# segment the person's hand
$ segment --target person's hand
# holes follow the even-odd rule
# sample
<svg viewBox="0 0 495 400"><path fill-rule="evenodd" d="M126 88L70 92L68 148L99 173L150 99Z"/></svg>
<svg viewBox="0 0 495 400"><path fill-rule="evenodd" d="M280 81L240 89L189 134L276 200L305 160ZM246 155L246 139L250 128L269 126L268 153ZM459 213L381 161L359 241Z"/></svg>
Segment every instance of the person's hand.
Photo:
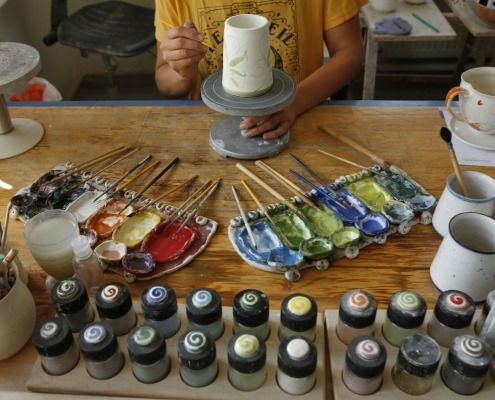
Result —
<svg viewBox="0 0 495 400"><path fill-rule="evenodd" d="M169 65L171 69L177 73L182 79L189 80L194 78L197 72L198 64L208 51L208 47L200 42L204 41L204 37L196 28L192 22L186 22L183 26L173 27L165 32L163 41L160 44L160 50L162 55L163 61Z"/></svg>
<svg viewBox="0 0 495 400"><path fill-rule="evenodd" d="M282 136L287 132L294 122L296 118L295 112L291 111L290 106L282 110L273 114L259 117L248 117L243 120L240 125L241 133L246 137L254 137L259 135L263 135L263 139L273 139Z"/></svg>

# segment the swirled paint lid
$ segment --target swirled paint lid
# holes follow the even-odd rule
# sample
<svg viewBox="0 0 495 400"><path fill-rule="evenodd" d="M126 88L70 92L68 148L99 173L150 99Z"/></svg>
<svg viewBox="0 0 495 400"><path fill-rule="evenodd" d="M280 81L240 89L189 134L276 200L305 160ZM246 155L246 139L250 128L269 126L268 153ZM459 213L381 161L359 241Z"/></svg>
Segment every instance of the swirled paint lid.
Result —
<svg viewBox="0 0 495 400"><path fill-rule="evenodd" d="M339 308L339 317L346 325L357 329L367 327L371 325L375 322L377 307L376 299L368 292L358 289L347 291L342 297Z"/></svg>
<svg viewBox="0 0 495 400"><path fill-rule="evenodd" d="M201 370L212 364L216 359L216 349L215 342L207 332L201 331L189 331L183 333L180 337L177 346L179 364L191 370Z"/></svg>
<svg viewBox="0 0 495 400"><path fill-rule="evenodd" d="M248 374L253 373L261 369L266 364L266 345L259 335L255 334L246 334L240 333L231 337L229 341L227 350L228 356L228 362L229 366L242 373Z"/></svg>
<svg viewBox="0 0 495 400"><path fill-rule="evenodd" d="M129 356L132 361L144 365L150 365L156 363L166 355L166 343L163 334L150 325L142 325L134 328L129 333L127 337L127 344Z"/></svg>
<svg viewBox="0 0 495 400"><path fill-rule="evenodd" d="M280 371L293 378L304 378L316 371L317 363L317 349L315 344L304 336L292 336L284 339L281 343L279 347L277 364Z"/></svg>
<svg viewBox="0 0 495 400"><path fill-rule="evenodd" d="M53 317L47 319L36 325L32 337L33 344L37 351L41 356L52 357L58 356L66 352L73 344L74 340L68 324L64 318L57 317Z"/></svg>
<svg viewBox="0 0 495 400"><path fill-rule="evenodd" d="M118 282L111 282L99 287L95 295L95 302L99 315L104 318L115 319L125 315L133 307L130 292L127 286Z"/></svg>
<svg viewBox="0 0 495 400"><path fill-rule="evenodd" d="M217 292L212 289L206 288L198 288L191 292L186 299L186 315L189 320L199 325L207 325L219 320L222 316L222 304L221 299Z"/></svg>
<svg viewBox="0 0 495 400"><path fill-rule="evenodd" d="M119 346L116 336L112 327L107 321L101 320L103 321L94 322L87 325L80 331L78 338L78 342L81 353L86 360L98 362L99 361L104 361L111 357L115 353Z"/></svg>
<svg viewBox="0 0 495 400"><path fill-rule="evenodd" d="M476 378L483 377L487 372L490 367L493 357L491 347L483 340L473 335L460 335L455 338L449 350L448 358L453 369L463 376L470 378Z"/></svg>
<svg viewBox="0 0 495 400"><path fill-rule="evenodd" d="M313 328L316 324L317 316L317 304L313 298L305 294L299 293L288 295L282 302L281 313L281 324L292 331L299 332L303 332Z"/></svg>
<svg viewBox="0 0 495 400"><path fill-rule="evenodd" d="M233 317L235 321L244 326L253 327L259 326L268 320L269 316L269 301L267 296L259 290L253 289L247 289L240 292L234 297L233 306Z"/></svg>
<svg viewBox="0 0 495 400"><path fill-rule="evenodd" d="M387 310L387 317L396 325L402 328L409 329L416 328L422 325L425 319L427 306L424 298L414 291L403 290L395 293L390 299Z"/></svg>
<svg viewBox="0 0 495 400"><path fill-rule="evenodd" d="M72 314L84 309L89 300L88 294L84 285L81 281L75 278L69 278L71 279L66 279L59 282L51 289L51 296L52 302L56 311L62 314Z"/></svg>
<svg viewBox="0 0 495 400"><path fill-rule="evenodd" d="M175 291L169 285L163 284L156 284L146 288L141 295L141 305L143 313L145 317L154 320L161 320L169 318L178 311L177 301Z"/></svg>
<svg viewBox="0 0 495 400"><path fill-rule="evenodd" d="M363 378L372 378L379 375L384 371L387 355L386 349L382 342L376 337L368 335L362 335L352 339L348 346L345 359L347 367L357 376Z"/></svg>
<svg viewBox="0 0 495 400"><path fill-rule="evenodd" d="M437 317L438 321L448 327L458 329L469 326L474 316L476 309L475 303L470 296L462 292L453 290L442 292L437 300L434 311L435 316Z"/></svg>

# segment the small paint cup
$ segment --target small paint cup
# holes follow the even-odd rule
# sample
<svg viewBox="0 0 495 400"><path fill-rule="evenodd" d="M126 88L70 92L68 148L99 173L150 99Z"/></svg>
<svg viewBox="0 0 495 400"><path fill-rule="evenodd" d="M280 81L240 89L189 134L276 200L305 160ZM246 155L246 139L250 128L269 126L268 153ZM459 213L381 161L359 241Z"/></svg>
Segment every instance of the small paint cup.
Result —
<svg viewBox="0 0 495 400"><path fill-rule="evenodd" d="M455 173L450 174L446 181L446 186L433 213L432 224L438 234L444 237L448 234L449 227L449 223L453 216L465 212L475 212L487 215L492 216L495 209L495 180L489 176L480 172L474 171L462 171L462 175L468 196L464 196L461 191L460 186Z"/></svg>
<svg viewBox="0 0 495 400"><path fill-rule="evenodd" d="M466 293L477 303L485 300L489 292L495 288L495 221L492 217L482 214L469 212L458 214L452 218L449 225L449 234L444 237L430 267L430 275L434 285L441 291L456 290Z"/></svg>

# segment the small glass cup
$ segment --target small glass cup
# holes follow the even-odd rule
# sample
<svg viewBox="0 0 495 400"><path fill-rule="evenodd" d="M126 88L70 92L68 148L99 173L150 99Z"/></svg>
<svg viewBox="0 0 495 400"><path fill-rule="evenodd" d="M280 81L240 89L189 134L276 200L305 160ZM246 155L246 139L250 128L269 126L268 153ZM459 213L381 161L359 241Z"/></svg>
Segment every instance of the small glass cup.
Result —
<svg viewBox="0 0 495 400"><path fill-rule="evenodd" d="M42 269L50 276L47 281L47 287L50 277L60 281L74 276L74 269L72 264L73 256L73 251L71 245L71 241L79 235L79 228L77 220L73 214L65 210L46 210L35 216L28 221L24 228L24 237L27 245L32 255Z"/></svg>

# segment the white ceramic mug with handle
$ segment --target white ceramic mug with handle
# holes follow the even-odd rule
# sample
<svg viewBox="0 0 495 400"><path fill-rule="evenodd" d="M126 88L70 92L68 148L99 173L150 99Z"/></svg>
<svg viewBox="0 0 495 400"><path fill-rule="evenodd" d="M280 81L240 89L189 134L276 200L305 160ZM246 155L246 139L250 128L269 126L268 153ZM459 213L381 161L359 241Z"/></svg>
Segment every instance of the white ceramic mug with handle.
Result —
<svg viewBox="0 0 495 400"><path fill-rule="evenodd" d="M248 14L241 14L228 18L225 22L224 32L222 86L227 93L241 97L254 97L263 95L271 89L273 84L273 78L270 54L270 44L269 23L268 19L260 15Z"/></svg>
<svg viewBox="0 0 495 400"><path fill-rule="evenodd" d="M468 212L456 215L450 220L449 232L443 239L430 268L430 275L434 284L440 291L455 290L461 291L472 297L475 302L480 302L485 300L489 292L495 289L495 220L491 217L483 214Z"/></svg>
<svg viewBox="0 0 495 400"><path fill-rule="evenodd" d="M481 67L469 69L461 75L461 81L460 85L453 88L447 93L445 101L447 110L449 111L455 120L466 124L476 131L483 134L495 134L495 67ZM459 95L459 101L460 113L452 111L452 101Z"/></svg>

